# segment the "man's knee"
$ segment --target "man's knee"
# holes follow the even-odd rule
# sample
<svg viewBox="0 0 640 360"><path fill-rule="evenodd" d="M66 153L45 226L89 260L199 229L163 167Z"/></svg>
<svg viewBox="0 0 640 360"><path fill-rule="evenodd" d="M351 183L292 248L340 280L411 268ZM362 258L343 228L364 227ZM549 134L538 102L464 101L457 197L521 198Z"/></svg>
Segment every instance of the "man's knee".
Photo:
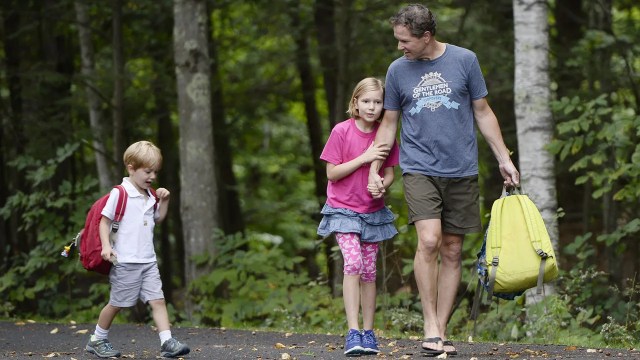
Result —
<svg viewBox="0 0 640 360"><path fill-rule="evenodd" d="M423 251L429 253L437 253L440 247L441 243L441 237L437 234L429 232L424 231L418 234L418 251Z"/></svg>
<svg viewBox="0 0 640 360"><path fill-rule="evenodd" d="M447 238L443 239L440 250L441 260L447 262L458 262L461 260L462 252L462 239L457 237L453 238Z"/></svg>

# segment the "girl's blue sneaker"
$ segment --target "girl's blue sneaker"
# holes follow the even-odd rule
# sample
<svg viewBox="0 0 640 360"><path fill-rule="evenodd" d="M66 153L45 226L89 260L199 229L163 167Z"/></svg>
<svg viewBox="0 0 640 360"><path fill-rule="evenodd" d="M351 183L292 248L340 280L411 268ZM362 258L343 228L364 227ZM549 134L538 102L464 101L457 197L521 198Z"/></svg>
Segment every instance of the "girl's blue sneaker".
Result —
<svg viewBox="0 0 640 360"><path fill-rule="evenodd" d="M344 350L345 348L344 354L347 356L360 356L363 352L364 349L362 345L362 336L359 331L354 329L350 329L346 336L346 340Z"/></svg>
<svg viewBox="0 0 640 360"><path fill-rule="evenodd" d="M364 330L361 336L362 340L363 354L376 354L380 352L375 335L373 330Z"/></svg>

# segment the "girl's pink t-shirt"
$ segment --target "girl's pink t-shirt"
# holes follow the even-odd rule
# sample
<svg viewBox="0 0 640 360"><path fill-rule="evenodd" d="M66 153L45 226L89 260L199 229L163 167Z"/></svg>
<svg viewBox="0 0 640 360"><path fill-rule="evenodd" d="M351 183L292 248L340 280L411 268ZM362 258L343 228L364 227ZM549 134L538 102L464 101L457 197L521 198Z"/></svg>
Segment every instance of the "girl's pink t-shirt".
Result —
<svg viewBox="0 0 640 360"><path fill-rule="evenodd" d="M346 208L359 213L371 213L384 208L384 198L373 199L367 189L370 164L365 164L349 175L337 181L329 181L327 188L327 205L336 208ZM375 125L374 131L367 133L363 132L357 128L355 119L351 118L335 125L324 148L320 158L329 163L337 165L347 162L361 155L374 142L379 124ZM399 162L399 150L395 141L391 150L380 171L380 175L383 176L383 168L397 166Z"/></svg>

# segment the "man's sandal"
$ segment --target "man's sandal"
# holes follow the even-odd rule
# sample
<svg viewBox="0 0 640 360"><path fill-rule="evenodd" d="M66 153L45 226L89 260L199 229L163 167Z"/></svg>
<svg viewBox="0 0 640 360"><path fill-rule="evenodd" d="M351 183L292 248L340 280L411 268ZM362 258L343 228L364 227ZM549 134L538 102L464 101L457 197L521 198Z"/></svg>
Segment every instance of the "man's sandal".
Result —
<svg viewBox="0 0 640 360"><path fill-rule="evenodd" d="M447 355L449 355L453 356L458 354L458 353L452 341L448 340L444 340L443 343L443 348Z"/></svg>
<svg viewBox="0 0 640 360"><path fill-rule="evenodd" d="M431 357L440 355L446 351L442 350L437 350L438 343L442 342L442 339L439 337L433 337L431 338L426 338L422 340L421 349L422 347L421 353L422 355ZM429 346L429 344L435 344L435 346Z"/></svg>

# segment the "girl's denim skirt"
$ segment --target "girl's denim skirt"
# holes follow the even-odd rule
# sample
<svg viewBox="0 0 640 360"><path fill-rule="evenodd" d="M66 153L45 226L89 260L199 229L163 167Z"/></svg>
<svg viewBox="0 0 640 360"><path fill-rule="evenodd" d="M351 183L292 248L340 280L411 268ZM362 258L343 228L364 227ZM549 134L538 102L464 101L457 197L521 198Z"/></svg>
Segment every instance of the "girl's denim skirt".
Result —
<svg viewBox="0 0 640 360"><path fill-rule="evenodd" d="M361 214L349 209L339 208L334 208L325 204L322 210L323 218L318 227L317 234L323 237L326 237L334 232L343 233L355 233L360 234L361 241L366 242L377 242L390 239L399 233L393 223L395 219L393 214L386 206L376 212Z"/></svg>

